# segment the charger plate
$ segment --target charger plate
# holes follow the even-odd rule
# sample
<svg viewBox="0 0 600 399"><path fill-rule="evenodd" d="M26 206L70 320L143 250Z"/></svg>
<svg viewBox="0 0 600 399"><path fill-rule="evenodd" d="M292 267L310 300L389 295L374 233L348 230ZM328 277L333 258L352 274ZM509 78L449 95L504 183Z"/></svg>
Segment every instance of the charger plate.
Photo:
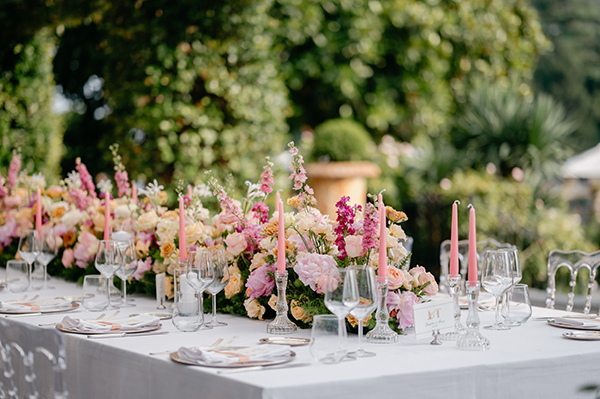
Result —
<svg viewBox="0 0 600 399"><path fill-rule="evenodd" d="M129 334L129 333L133 334L138 333L154 331L159 329L163 325L159 323L158 325L154 326L149 326L140 328L124 330L113 330L93 332L87 331L80 331L64 327L62 324L57 324L56 327L59 331L66 333L77 334L90 335L103 334L118 333L120 332Z"/></svg>
<svg viewBox="0 0 600 399"><path fill-rule="evenodd" d="M81 305L77 304L79 303L71 302L71 306L69 307L58 308L54 309L34 311L30 310L5 310L0 308L0 314L18 314L41 313L51 313L68 312L76 309Z"/></svg>
<svg viewBox="0 0 600 399"><path fill-rule="evenodd" d="M556 327L575 330L592 331L596 331L600 332L600 325L580 325L582 326L567 324L568 323L563 323L553 320L547 320L547 324Z"/></svg>
<svg viewBox="0 0 600 399"><path fill-rule="evenodd" d="M188 361L180 358L177 351L170 353L170 358L175 362L187 365L208 367L217 368L239 368L261 366L268 366L281 364L286 363L291 361L296 357L296 353L291 350L289 356L284 356L272 360L264 361L253 361L244 363L238 362L231 363L227 364L215 364L205 363L200 361L196 362ZM222 347L217 349L223 349Z"/></svg>
<svg viewBox="0 0 600 399"><path fill-rule="evenodd" d="M562 336L569 339L580 340L590 341L593 340L600 340L600 332L573 332L569 331L562 334Z"/></svg>

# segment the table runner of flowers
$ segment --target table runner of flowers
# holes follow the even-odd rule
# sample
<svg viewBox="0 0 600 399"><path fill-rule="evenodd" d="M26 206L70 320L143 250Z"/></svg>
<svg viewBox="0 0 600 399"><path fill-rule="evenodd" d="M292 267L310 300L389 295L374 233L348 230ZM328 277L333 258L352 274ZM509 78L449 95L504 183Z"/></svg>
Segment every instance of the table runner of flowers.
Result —
<svg viewBox="0 0 600 399"><path fill-rule="evenodd" d="M115 191L109 179L95 185L84 163L77 159L75 169L58 185L46 186L46 179L41 173L29 175L21 170L20 154L15 150L6 178L0 175L0 249L3 262L15 257L21 230L33 228L37 187L42 188L43 228L53 227L60 248L57 258L50 266L50 273L75 281L87 274L98 274L93 264L96 251L104 230L105 193L117 192L110 202L111 228L135 233L135 244L138 257L138 269L128 282L132 290L155 295L155 274L167 272L167 295L172 297L173 272L178 260L179 210L166 208L167 194L156 181L139 190L139 198L134 198L128 175L115 144L111 149L115 166ZM184 199L186 241L188 248L225 247L229 263L230 280L218 300L219 311L261 319L273 317L276 301L274 276L277 253L278 216L266 203L273 190L273 164L267 159L258 183L246 182L248 189L245 197L238 201L230 197L224 186L208 173L207 183L192 187L185 194L181 184L177 193ZM349 203L349 197L342 197L336 205L337 213L335 220L317 211L313 190L308 184L303 158L292 141L288 146L292 160L289 166L294 195L288 199L285 215L286 256L289 278L287 295L292 316L300 327L310 326L313 315L327 313L323 300L323 289L329 269L355 264L378 265L379 227L376 196L370 195L365 207ZM400 241L407 238L400 224L408 219L403 212L386 207L389 288L387 299L391 327L400 332L413 324L412 306L436 294L438 290L434 277L421 266L406 270L402 269L410 256ZM213 195L218 200L220 212L212 216L202 201ZM374 327L375 319L370 316L363 322L365 327ZM355 328L358 321L349 315L347 321Z"/></svg>

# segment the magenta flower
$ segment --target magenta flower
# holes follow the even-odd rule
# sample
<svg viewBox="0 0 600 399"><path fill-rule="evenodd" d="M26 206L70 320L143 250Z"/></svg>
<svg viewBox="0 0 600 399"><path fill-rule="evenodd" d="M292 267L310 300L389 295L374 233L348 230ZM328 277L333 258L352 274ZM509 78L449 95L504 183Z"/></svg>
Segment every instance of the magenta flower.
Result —
<svg viewBox="0 0 600 399"><path fill-rule="evenodd" d="M267 205L265 203L261 202L256 202L252 208L251 210L252 210L259 219L261 224L265 224L268 223L269 217L269 209Z"/></svg>
<svg viewBox="0 0 600 399"><path fill-rule="evenodd" d="M348 235L354 235L356 232L354 225L355 212L362 209L359 204L352 207L346 203L351 199L347 196L343 196L336 204L337 210L337 223L334 229L334 231L337 235L335 243L339 250L338 259L343 260L347 258L346 244L344 238Z"/></svg>
<svg viewBox="0 0 600 399"><path fill-rule="evenodd" d="M84 189L88 191L89 195L93 198L96 198L95 186L92 178L88 171L86 166L82 163L80 158L76 158L76 170L78 171L81 182Z"/></svg>
<svg viewBox="0 0 600 399"><path fill-rule="evenodd" d="M376 209L371 203L367 203L365 209L365 215L363 225L363 251L362 255L365 255L370 249L374 249L378 248L377 235L378 222Z"/></svg>
<svg viewBox="0 0 600 399"><path fill-rule="evenodd" d="M267 266L262 266L254 270L249 276L245 286L247 287L246 293L248 297L253 298L257 298L261 296L270 296L275 286L275 281L269 273L274 273L274 269L273 265L265 265Z"/></svg>
<svg viewBox="0 0 600 399"><path fill-rule="evenodd" d="M80 211L86 210L91 203L91 198L89 197L81 190L73 187L69 190L69 194L75 205ZM93 192L95 197L95 192Z"/></svg>

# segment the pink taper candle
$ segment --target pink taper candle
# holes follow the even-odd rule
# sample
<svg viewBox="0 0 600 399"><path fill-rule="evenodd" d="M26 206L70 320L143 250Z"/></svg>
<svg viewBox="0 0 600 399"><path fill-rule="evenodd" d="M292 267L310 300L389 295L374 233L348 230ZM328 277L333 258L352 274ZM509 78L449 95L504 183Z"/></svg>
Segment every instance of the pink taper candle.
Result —
<svg viewBox="0 0 600 399"><path fill-rule="evenodd" d="M286 268L285 249L285 236L284 217L284 213L283 202L279 198L277 203L278 219L278 247L277 270L278 273L284 273ZM279 194L277 192L277 197Z"/></svg>
<svg viewBox="0 0 600 399"><path fill-rule="evenodd" d="M378 273L378 281L382 283L386 281L387 277L387 245L386 238L387 234L386 227L386 213L383 202L381 193L379 195L379 208L380 230L380 239Z"/></svg>
<svg viewBox="0 0 600 399"><path fill-rule="evenodd" d="M181 196L179 199L179 257L180 261L185 262L187 261L187 249L186 245L185 224L185 218L183 198Z"/></svg>
<svg viewBox="0 0 600 399"><path fill-rule="evenodd" d="M458 230L457 209L457 205L461 203L457 199L452 206L452 212L451 235L450 262L450 268L449 275L455 276L459 274L458 244Z"/></svg>
<svg viewBox="0 0 600 399"><path fill-rule="evenodd" d="M135 182L132 186L132 198L133 202L137 203L138 196L137 195L137 185Z"/></svg>
<svg viewBox="0 0 600 399"><path fill-rule="evenodd" d="M110 224L111 220L110 213L110 195L107 191L105 194L105 214L104 233L104 237L103 235L104 240L110 240Z"/></svg>
<svg viewBox="0 0 600 399"><path fill-rule="evenodd" d="M469 204L470 211L469 222L469 247L468 270L468 279L469 283L476 283L478 280L477 250L476 229L476 221L475 210L473 206Z"/></svg>
<svg viewBox="0 0 600 399"><path fill-rule="evenodd" d="M41 193L41 189L37 188L36 209L35 227L37 231L40 238L42 237L42 229L41 231L42 225L42 214Z"/></svg>

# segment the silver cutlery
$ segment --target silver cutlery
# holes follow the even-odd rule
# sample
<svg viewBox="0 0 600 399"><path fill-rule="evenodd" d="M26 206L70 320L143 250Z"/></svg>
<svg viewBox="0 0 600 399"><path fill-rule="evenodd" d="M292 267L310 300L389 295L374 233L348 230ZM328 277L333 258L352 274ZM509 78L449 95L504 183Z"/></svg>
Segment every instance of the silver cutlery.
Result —
<svg viewBox="0 0 600 399"><path fill-rule="evenodd" d="M134 336L138 336L159 335L168 334L169 331L164 330L162 331L155 331L139 333L137 332L130 332L112 333L100 334L88 335L87 337L92 339L107 338L123 337Z"/></svg>
<svg viewBox="0 0 600 399"><path fill-rule="evenodd" d="M258 371L276 369L303 367L310 366L312 363L290 363L288 364L284 364L268 366L269 365L261 366L256 366L239 368L220 370L217 372L220 374L241 373L242 372Z"/></svg>
<svg viewBox="0 0 600 399"><path fill-rule="evenodd" d="M599 316L596 314L582 314L580 315L574 315L554 316L538 317L534 319L537 320L544 320L542 321L555 319L558 317L569 319L595 319Z"/></svg>

